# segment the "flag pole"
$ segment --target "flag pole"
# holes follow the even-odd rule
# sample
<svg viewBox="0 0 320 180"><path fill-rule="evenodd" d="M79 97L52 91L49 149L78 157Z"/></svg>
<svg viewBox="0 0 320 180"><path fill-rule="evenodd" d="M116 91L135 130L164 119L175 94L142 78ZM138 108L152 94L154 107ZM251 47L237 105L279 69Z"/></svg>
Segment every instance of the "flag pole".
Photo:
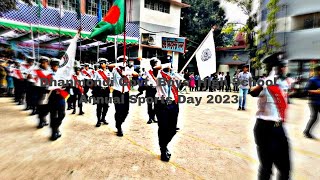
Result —
<svg viewBox="0 0 320 180"><path fill-rule="evenodd" d="M60 6L59 4L60 8L59 6L60 13L59 20L59 54L60 56L61 42L61 30L62 16L61 15L62 11L61 7L62 9L62 0L60 0L60 4L59 2Z"/></svg>
<svg viewBox="0 0 320 180"><path fill-rule="evenodd" d="M117 42L118 38L118 35L116 35L115 40L115 44L114 42L115 49L114 47L115 51L115 63L117 63L117 54L118 46L117 48L118 44Z"/></svg>
<svg viewBox="0 0 320 180"><path fill-rule="evenodd" d="M100 52L99 51L100 41L98 41L97 52L97 63L99 58L99 54Z"/></svg>
<svg viewBox="0 0 320 180"><path fill-rule="evenodd" d="M127 14L126 9L126 0L124 0L124 49L123 50L124 54L124 58L123 62L125 63L126 61L126 57L125 59L126 53L126 12Z"/></svg>
<svg viewBox="0 0 320 180"><path fill-rule="evenodd" d="M214 30L215 29L211 29L210 31L202 42L193 54L189 59L185 65L180 72L181 74L184 70L192 60L196 54L202 46L209 36L211 32L212 33Z"/></svg>
<svg viewBox="0 0 320 180"><path fill-rule="evenodd" d="M33 33L32 25L30 22L30 26L31 32L30 30L32 42L32 57L35 58L35 45Z"/></svg>

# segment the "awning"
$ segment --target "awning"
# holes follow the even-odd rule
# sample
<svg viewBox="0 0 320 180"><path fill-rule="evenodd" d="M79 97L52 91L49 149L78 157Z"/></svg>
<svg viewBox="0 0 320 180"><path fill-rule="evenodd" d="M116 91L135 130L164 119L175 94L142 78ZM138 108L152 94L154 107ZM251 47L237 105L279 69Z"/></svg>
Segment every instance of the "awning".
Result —
<svg viewBox="0 0 320 180"><path fill-rule="evenodd" d="M34 33L38 32L41 34L58 35L72 37L76 36L77 30L74 30L54 27L31 24L29 24L20 22L18 23L15 21L8 20L6 19L0 18L0 27L7 29L17 30L27 32L31 32L31 28ZM126 37L126 43L129 44L138 44L138 38L136 38ZM82 31L81 34L81 38L84 39L89 39L91 32ZM115 37L110 35L107 39L108 42L115 42ZM125 41L124 40L123 36L118 36L117 41L118 43L122 43Z"/></svg>

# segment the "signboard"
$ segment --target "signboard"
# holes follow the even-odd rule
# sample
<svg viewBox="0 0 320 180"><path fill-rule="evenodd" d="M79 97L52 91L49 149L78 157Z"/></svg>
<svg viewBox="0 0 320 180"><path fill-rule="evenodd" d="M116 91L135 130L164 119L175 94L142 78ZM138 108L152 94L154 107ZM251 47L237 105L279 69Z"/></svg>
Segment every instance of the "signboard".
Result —
<svg viewBox="0 0 320 180"><path fill-rule="evenodd" d="M162 37L162 50L167 51L177 52L181 53L185 53L186 47L186 39L184 38L178 38L166 37Z"/></svg>

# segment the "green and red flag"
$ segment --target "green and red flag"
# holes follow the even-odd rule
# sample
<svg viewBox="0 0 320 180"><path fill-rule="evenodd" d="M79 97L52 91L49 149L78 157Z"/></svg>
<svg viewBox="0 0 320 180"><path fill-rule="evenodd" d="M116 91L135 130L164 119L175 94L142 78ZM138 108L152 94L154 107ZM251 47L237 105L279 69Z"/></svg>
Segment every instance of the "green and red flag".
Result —
<svg viewBox="0 0 320 180"><path fill-rule="evenodd" d="M92 38L100 40L106 40L108 35L116 35L121 34L124 32L125 28L125 0L116 0L113 5L107 13L103 18L96 26L93 30L90 36Z"/></svg>

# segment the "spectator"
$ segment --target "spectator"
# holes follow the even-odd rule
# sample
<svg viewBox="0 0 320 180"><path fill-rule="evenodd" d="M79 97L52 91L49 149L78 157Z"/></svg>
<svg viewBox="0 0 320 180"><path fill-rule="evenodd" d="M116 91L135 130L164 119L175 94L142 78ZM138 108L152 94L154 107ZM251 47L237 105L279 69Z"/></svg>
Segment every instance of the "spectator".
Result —
<svg viewBox="0 0 320 180"><path fill-rule="evenodd" d="M5 66L5 61L1 59L0 60L0 96L4 96L6 94L4 94L6 91L7 83L6 79L7 73L5 68L6 64Z"/></svg>
<svg viewBox="0 0 320 180"><path fill-rule="evenodd" d="M195 83L195 78L192 72L191 75L188 77L190 78L189 83L191 93L193 91L194 91L196 84L195 86L196 81Z"/></svg>
<svg viewBox="0 0 320 180"><path fill-rule="evenodd" d="M250 72L248 72L249 68L249 65L244 65L243 68L243 72L239 73L238 78L240 82L239 99L239 106L238 110L245 110L246 101L246 97L251 86L252 85L248 83L251 82L252 78L252 76Z"/></svg>
<svg viewBox="0 0 320 180"><path fill-rule="evenodd" d="M226 85L226 92L231 92L231 84L230 86L231 82L231 79L230 74L228 71L225 77L225 80L227 84Z"/></svg>
<svg viewBox="0 0 320 180"><path fill-rule="evenodd" d="M200 78L198 74L196 75L195 76L195 91L199 91L199 83L198 85Z"/></svg>

